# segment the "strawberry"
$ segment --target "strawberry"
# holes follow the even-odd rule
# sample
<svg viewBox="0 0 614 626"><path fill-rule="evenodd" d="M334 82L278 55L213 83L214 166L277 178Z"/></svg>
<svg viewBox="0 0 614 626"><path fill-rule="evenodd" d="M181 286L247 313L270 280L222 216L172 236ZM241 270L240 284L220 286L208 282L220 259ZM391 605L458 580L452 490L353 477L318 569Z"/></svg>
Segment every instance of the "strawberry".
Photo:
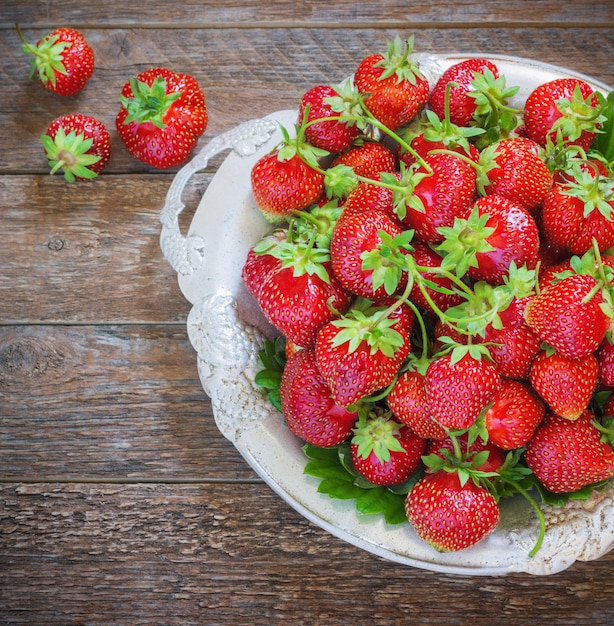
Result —
<svg viewBox="0 0 614 626"><path fill-rule="evenodd" d="M487 404L491 401L501 386L501 378L495 366L484 354L485 349L478 346L459 346L448 353L434 358L427 369L425 377L425 386L428 405L431 413L436 421L445 428L454 429L467 429L474 423Z"/></svg>
<svg viewBox="0 0 614 626"><path fill-rule="evenodd" d="M495 396L491 405L484 414L484 425L488 433L489 442L505 450L512 450L524 446L529 441L535 430L544 418L546 410L545 404L528 384L513 379L504 379L499 391Z"/></svg>
<svg viewBox="0 0 614 626"><path fill-rule="evenodd" d="M600 346L596 353L599 367L599 379L601 383L607 387L614 388L614 344L606 337Z"/></svg>
<svg viewBox="0 0 614 626"><path fill-rule="evenodd" d="M554 412L566 419L575 420L582 414L589 404L598 382L599 365L596 357L592 354L574 358L568 358L559 353L543 351L533 360L530 372L530 380L533 387Z"/></svg>
<svg viewBox="0 0 614 626"><path fill-rule="evenodd" d="M319 170L317 159L327 152L309 145L304 140L305 126L296 127L296 135L293 140L286 129L282 127L283 139L282 143L255 163L251 171L251 186L258 207L265 218L272 223L280 223L288 220L293 213L306 209L318 201L324 194L324 174Z"/></svg>
<svg viewBox="0 0 614 626"><path fill-rule="evenodd" d="M457 472L441 470L431 474L427 474L416 483L407 496L405 504L408 519L420 538L439 551L445 552L462 550L475 544L492 532L499 524L500 514L495 497L485 488L477 485L471 480L462 483Z"/></svg>
<svg viewBox="0 0 614 626"><path fill-rule="evenodd" d="M345 165L351 168L357 176L374 180L379 180L381 171L391 173L395 171L397 163L395 155L389 148L381 143L374 141L362 141L352 146L345 152L336 156L331 163L331 168L340 165Z"/></svg>
<svg viewBox="0 0 614 626"><path fill-rule="evenodd" d="M452 227L440 227L439 232L445 239L437 248L438 253L445 255L444 267L454 268L458 276L466 275L475 280L485 280L494 284L502 284L513 262L518 267L527 266L530 270L536 267L539 256L539 234L535 221L526 209L505 197L493 195L478 198L469 216L456 218Z"/></svg>
<svg viewBox="0 0 614 626"><path fill-rule="evenodd" d="M71 96L82 90L94 71L94 51L86 41L82 33L74 29L65 27L57 28L40 39L35 45L29 44L18 26L17 31L23 43L22 50L33 57L31 65L30 78L36 73L40 82L45 88L63 96Z"/></svg>
<svg viewBox="0 0 614 626"><path fill-rule="evenodd" d="M432 417L427 403L425 387L424 375L414 369L402 372L386 396L386 401L395 418L407 426L419 436L425 439L435 438L443 439L447 433Z"/></svg>
<svg viewBox="0 0 614 626"><path fill-rule="evenodd" d="M327 85L316 85L303 94L299 102L298 123L302 124L305 120L309 125L305 128L305 139L312 145L330 152L340 152L349 148L358 135L358 127L354 121L344 121L339 113L335 112L329 99L337 100L342 109L347 108L350 112L353 106L359 106L357 102L358 96L353 96L352 91L342 87L337 88Z"/></svg>
<svg viewBox="0 0 614 626"><path fill-rule="evenodd" d="M453 154L432 154L424 157L423 162L419 167L409 169L402 178L398 186L403 189L404 201L398 205L397 212L400 218L404 220L409 227L415 230L416 237L427 243L440 243L445 237L438 231L442 227L451 227L456 217L465 215L469 212L476 193L476 169Z"/></svg>
<svg viewBox="0 0 614 626"><path fill-rule="evenodd" d="M345 208L341 217L333 229L330 246L331 260L334 272L339 281L354 294L368 298L379 299L396 292L403 288L405 280L401 262L399 266L393 264L391 255L382 254L382 247L389 241L382 238L385 233L393 242L395 237L402 237L404 232L396 217L381 210L374 209L347 215ZM407 246L400 246L397 257L407 253Z"/></svg>
<svg viewBox="0 0 614 626"><path fill-rule="evenodd" d="M553 493L570 493L589 485L614 477L614 452L610 444L601 440L601 432L593 423L595 417L591 411L586 410L576 420L571 421L553 413L548 414L536 431L526 447L525 457L527 464L544 487Z"/></svg>
<svg viewBox="0 0 614 626"><path fill-rule="evenodd" d="M499 322L496 326L491 323L485 327L483 339L487 346L491 358L501 376L519 380L528 380L531 365L541 348L541 338L529 327L524 318L524 310L531 297L515 298L506 308L498 313Z"/></svg>
<svg viewBox="0 0 614 626"><path fill-rule="evenodd" d="M94 178L107 166L111 153L111 140L107 129L103 122L93 117L80 114L70 114L58 117L51 122L45 134L41 136L41 141L45 150L52 174L59 170L63 170L65 179L70 182L77 180L90 180Z"/></svg>
<svg viewBox="0 0 614 626"><path fill-rule="evenodd" d="M348 194L343 205L341 216L343 219L357 213L361 214L372 209L381 211L395 218L392 190L386 187L366 182L361 182L357 187Z"/></svg>
<svg viewBox="0 0 614 626"><path fill-rule="evenodd" d="M329 388L323 379L317 367L315 353L312 349L302 349L290 356L283 371L280 387L281 407L287 425L291 432L310 444L325 448L338 445L350 437L354 425L359 415L335 404L331 397Z"/></svg>
<svg viewBox="0 0 614 626"><path fill-rule="evenodd" d="M475 90L472 83L477 73L484 74L485 69L489 70L493 75L495 79L499 77L498 67L492 61L482 58L471 58L455 64L445 70L434 86L429 96L428 101L429 108L436 113L440 119L444 119L446 114L446 96L449 100L449 118L452 123L460 127L469 126L474 120L474 114L476 110L476 99L468 95Z"/></svg>
<svg viewBox="0 0 614 626"><path fill-rule="evenodd" d="M411 57L413 50L413 36L404 45L398 36L394 41L389 43L386 54L377 54L369 55L360 62L354 74L354 85L364 96L364 104L372 115L387 128L393 131L411 121L426 104L429 91L429 84L420 71L418 64L413 61Z"/></svg>
<svg viewBox="0 0 614 626"><path fill-rule="evenodd" d="M208 118L204 95L195 78L183 73L176 73L166 68L156 67L147 70L130 79L124 86L120 96L121 106L116 118L116 128L127 150L133 157L154 167L165 169L177 166L186 162L200 137L206 129Z"/></svg>
<svg viewBox="0 0 614 626"><path fill-rule="evenodd" d="M426 447L426 441L413 432L406 426L394 419L388 411L376 410L370 412L367 416L361 415L354 429L350 445L350 454L352 463L356 470L370 482L376 485L395 485L405 482L418 467L421 461L421 457Z"/></svg>
<svg viewBox="0 0 614 626"><path fill-rule="evenodd" d="M316 353L318 368L331 389L334 401L342 406L348 406L391 384L411 349L410 338L415 316L407 305L389 299L375 305L366 300L355 302L351 309L340 319L331 321L322 328L316 339Z"/></svg>
<svg viewBox="0 0 614 626"><path fill-rule="evenodd" d="M288 231L280 228L266 235L249 250L246 259L242 268L242 278L245 285L250 294L258 298L263 284L271 273L281 268L281 261L277 255L273 254L278 244L288 240Z"/></svg>
<svg viewBox="0 0 614 626"><path fill-rule="evenodd" d="M525 103L524 120L527 136L534 141L543 146L547 145L548 140L556 144L559 139L563 144L579 146L587 151L593 141L597 129L604 118L600 115L598 98L590 85L579 78L558 78L542 84L535 88L528 96Z"/></svg>
<svg viewBox="0 0 614 626"><path fill-rule="evenodd" d="M599 346L610 326L610 315L604 311L605 301L602 295L599 282L592 276L575 274L564 278L558 282L547 287L529 301L525 309L525 318L528 324L540 338L568 359L576 359L593 353Z"/></svg>
<svg viewBox="0 0 614 626"><path fill-rule="evenodd" d="M614 208L614 180L607 174L602 174L599 162L594 160L579 164L572 164L565 172L563 180L552 187L544 196L541 220L541 227L545 237L551 244L568 250L572 254L582 255L592 247L594 239L599 250L606 250L614 245L614 222L612 215Z"/></svg>
<svg viewBox="0 0 614 626"><path fill-rule="evenodd" d="M546 193L551 187L553 183L553 177L544 159L541 146L528 138L515 137L501 140L483 149L480 154L479 165L483 174L482 190L484 195L496 195L505 197L531 211L537 208L541 203ZM477 184L480 185L480 177Z"/></svg>
<svg viewBox="0 0 614 626"><path fill-rule="evenodd" d="M269 273L268 277L262 282L258 296L259 305L265 317L291 341L299 346L306 347L312 346L320 329L327 323L346 310L351 304L352 296L334 276L327 250L313 247L312 243L288 241L276 246L270 253L281 259L281 267Z"/></svg>

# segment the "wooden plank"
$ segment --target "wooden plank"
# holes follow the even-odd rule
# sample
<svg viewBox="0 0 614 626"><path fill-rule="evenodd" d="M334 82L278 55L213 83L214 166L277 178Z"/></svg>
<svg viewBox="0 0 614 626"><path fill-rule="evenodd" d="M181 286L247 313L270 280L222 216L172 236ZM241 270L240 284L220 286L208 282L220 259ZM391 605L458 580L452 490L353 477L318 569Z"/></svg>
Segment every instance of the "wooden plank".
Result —
<svg viewBox="0 0 614 626"><path fill-rule="evenodd" d="M9 136L20 149L3 149L0 169L2 173L48 172L39 137L54 118L62 114L77 111L98 117L109 127L114 149L107 172L154 172L151 168L132 158L121 143L113 124L119 107L118 95L129 77L156 64L195 75L206 95L210 118L209 127L198 145L245 120L266 115L276 110L296 107L301 93L315 84L339 82L353 72L360 60L369 54L385 50L387 42L398 34L406 38L413 30L383 29L360 29L349 32L342 29L239 29L235 30L179 29L166 30L135 28L128 30L92 28L85 32L96 52L96 71L85 89L74 97L62 98L44 89L34 80L28 81L28 61L22 53L12 30L0 30L0 45L6 54L0 70L0 116L4 121L2 146ZM563 65L614 85L614 66L610 63L614 50L614 30L549 27L540 30L505 28L478 28L424 29L416 32L416 52L468 52L517 55Z"/></svg>
<svg viewBox="0 0 614 626"><path fill-rule="evenodd" d="M178 288L177 275L163 256L159 246L160 227L159 214L172 179L170 175L159 174L150 176L105 176L91 183L70 185L60 178L47 176L0 176L0 220L5 238L12 245L0 247L0 299L0 323L61 321L74 323L131 321L160 322L184 322L191 306ZM193 178L183 197L186 207L182 224L185 230L210 178L206 175Z"/></svg>
<svg viewBox="0 0 614 626"><path fill-rule="evenodd" d="M195 353L188 340L184 324L163 326L0 326L0 480L38 480L42 477L59 477L63 480L201 480L205 479L254 480L256 476L232 445L218 432L209 402L198 379Z"/></svg>
<svg viewBox="0 0 614 626"><path fill-rule="evenodd" d="M471 0L442 1L435 3L424 2L408 4L390 0L357 3L351 0L337 0L333 3L324 3L313 0L296 3L285 0L278 0L264 3L257 0L218 0L214 2L189 2L175 3L161 12L155 3L141 3L138 7L118 0L106 1L103 7L74 0L65 0L60 6L54 3L46 3L43 9L37 0L23 0L19 3L3 4L0 8L0 28L11 28L16 21L28 26L45 27L49 25L83 24L130 25L191 25L195 27L222 27L260 24L269 27L278 27L283 25L318 26L334 23L344 24L348 27L363 26L376 27L381 24L420 24L425 23L448 24L521 23L529 27L546 23L579 23L602 24L613 19L610 5L604 1L589 4L574 0L565 3L554 0L533 0L529 5L498 0L478 5Z"/></svg>
<svg viewBox="0 0 614 626"><path fill-rule="evenodd" d="M516 624L532 623L537 615L541 624L605 625L614 619L612 566L614 554L590 563L578 563L556 576L536 577L520 574L490 578L439 574L384 561L327 534L297 514L264 485L125 485L1 484L0 491L0 619L1 623L39 625L78 623L97 624L249 624L354 625L432 623L491 625L499 619Z"/></svg>

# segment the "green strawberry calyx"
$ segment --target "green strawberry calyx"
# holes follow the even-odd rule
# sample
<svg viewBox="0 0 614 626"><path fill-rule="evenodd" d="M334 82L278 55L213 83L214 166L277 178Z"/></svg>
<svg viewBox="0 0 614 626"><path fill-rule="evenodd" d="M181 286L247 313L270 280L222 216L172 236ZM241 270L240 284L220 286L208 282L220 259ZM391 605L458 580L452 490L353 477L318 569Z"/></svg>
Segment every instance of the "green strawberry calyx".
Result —
<svg viewBox="0 0 614 626"><path fill-rule="evenodd" d="M605 107L605 98L597 92L591 93L584 99L579 82L574 88L571 98L562 98L555 101L556 107L562 116L554 122L551 132L555 134L560 132L568 143L578 140L583 132L596 132L600 125L608 120L603 114ZM592 104L595 97L599 101L598 107Z"/></svg>
<svg viewBox="0 0 614 626"><path fill-rule="evenodd" d="M371 356L379 352L392 359L396 351L404 345L405 339L394 327L399 320L390 317L390 312L400 306L396 303L387 309L372 305L371 301L360 298L344 316L331 322L335 326L340 329L333 339L332 347L338 347L347 343L347 350L349 354L355 352L364 341L369 348Z"/></svg>
<svg viewBox="0 0 614 626"><path fill-rule="evenodd" d="M477 138L476 147L480 150L491 143L509 135L518 127L521 110L511 106L508 101L520 91L518 86L508 87L504 76L495 77L494 73L486 66L482 72L476 72L471 83L473 90L468 92L468 96L474 99L476 108L473 114L473 125L484 130L484 134Z"/></svg>
<svg viewBox="0 0 614 626"><path fill-rule="evenodd" d="M407 80L413 85L419 80L424 79L418 64L411 59L414 46L414 37L413 35L404 43L398 35L394 40L388 42L387 50L382 59L375 64L375 67L384 69L378 80L384 80L391 77L396 76L397 83Z"/></svg>
<svg viewBox="0 0 614 626"><path fill-rule="evenodd" d="M373 453L381 464L388 462L392 451L402 452L406 451L398 439L402 424L392 419L392 412L376 409L366 414L361 412L353 432L352 443L356 445L358 454L361 458L366 459Z"/></svg>
<svg viewBox="0 0 614 626"><path fill-rule="evenodd" d="M490 216L487 212L480 214L476 205L467 218L455 218L453 227L442 227L437 230L445 239L436 249L443 257L442 266L448 269L453 269L458 277L464 276L470 267L478 267L477 254L491 252L496 249L488 242L488 238L495 232L495 228L487 226Z"/></svg>
<svg viewBox="0 0 614 626"><path fill-rule="evenodd" d="M573 162L566 171L568 175L567 179L560 189L562 194L580 199L584 205L584 218L588 217L596 209L606 220L611 220L614 200L614 178L610 176L601 176L592 162L586 161L593 171L582 168L581 162Z"/></svg>
<svg viewBox="0 0 614 626"><path fill-rule="evenodd" d="M37 46L27 42L18 24L15 25L19 36L22 42L22 49L25 53L33 56L29 75L31 79L36 72L40 81L44 84L50 83L55 86L57 73L67 75L68 73L64 64L64 51L72 46L72 42L58 41L59 35L49 35L41 39Z"/></svg>
<svg viewBox="0 0 614 626"><path fill-rule="evenodd" d="M63 169L66 181L75 182L76 178L92 179L98 174L89 167L101 160L101 156L88 153L93 144L92 138L86 138L84 133L77 133L73 130L66 134L64 128L60 126L54 138L44 134L40 137L51 169L51 174L55 174L58 170Z"/></svg>
<svg viewBox="0 0 614 626"><path fill-rule="evenodd" d="M175 91L167 93L167 82L163 77L159 76L153 80L151 85L132 76L129 81L133 97L120 95L120 100L128 113L123 123L128 124L135 121L139 124L149 122L162 129L166 127L164 119L171 106L181 97L183 92Z"/></svg>

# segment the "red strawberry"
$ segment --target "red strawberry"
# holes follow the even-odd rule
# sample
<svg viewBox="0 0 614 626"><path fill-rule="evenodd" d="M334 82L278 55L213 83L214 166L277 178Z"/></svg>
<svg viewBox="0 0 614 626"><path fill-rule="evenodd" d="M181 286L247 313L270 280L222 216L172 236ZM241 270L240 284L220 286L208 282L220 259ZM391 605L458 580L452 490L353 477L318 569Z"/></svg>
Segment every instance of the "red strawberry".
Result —
<svg viewBox="0 0 614 626"><path fill-rule="evenodd" d="M449 116L451 123L461 127L470 125L474 120L474 114L476 110L476 99L468 95L474 91L472 83L477 74L484 74L485 69L489 70L493 75L495 79L499 76L498 68L493 62L483 58L471 58L455 64L446 70L438 80L430 93L428 101L429 108L435 112L440 119L444 119L446 112L446 90L449 89ZM449 83L455 83L449 88Z"/></svg>
<svg viewBox="0 0 614 626"><path fill-rule="evenodd" d="M339 281L354 294L368 298L379 299L398 291L403 288L406 278L402 269L390 263L390 257L382 254L381 249L383 244L382 231L392 239L403 234L403 230L397 219L385 211L374 209L346 216L345 210L333 230L330 245L330 251L333 270ZM391 271L394 282L392 291L388 292L390 285L388 281ZM407 250L401 249L398 254L405 254Z"/></svg>
<svg viewBox="0 0 614 626"><path fill-rule="evenodd" d="M444 237L438 230L442 227L451 227L456 217L466 215L470 209L476 194L476 171L474 167L451 154L432 154L423 158L424 164L416 169L410 169L400 182L406 187L404 191L406 199L398 210L399 217L405 221L409 227L415 230L416 237L427 243L440 243Z"/></svg>
<svg viewBox="0 0 614 626"><path fill-rule="evenodd" d="M442 439L446 436L446 432L431 416L426 397L424 375L417 371L405 371L399 377L386 397L386 402L396 418L419 436L425 439L435 438Z"/></svg>
<svg viewBox="0 0 614 626"><path fill-rule="evenodd" d="M470 214L464 218L458 218L452 227L443 227L438 230L445 239L436 249L445 256L444 267L454 268L458 276L462 276L466 272L467 276L475 280L485 280L494 284L503 284L512 264L521 267L525 265L530 269L535 267L539 258L539 234L535 221L526 209L512 201L501 196L483 196L476 201Z"/></svg>
<svg viewBox="0 0 614 626"><path fill-rule="evenodd" d="M524 311L529 300L529 296L524 298L514 298L508 307L498 313L500 324L488 324L484 330L484 339L491 357L501 376L521 380L528 379L531 364L536 355L540 352L542 342L538 335L529 327L524 318Z"/></svg>
<svg viewBox="0 0 614 626"><path fill-rule="evenodd" d="M498 505L493 495L483 487L477 485L470 479L462 485L458 473L441 470L431 474L427 474L415 484L407 496L405 506L408 519L416 531L418 536L437 550L442 552L462 550L475 544L492 532L498 525L500 517Z"/></svg>
<svg viewBox="0 0 614 626"><path fill-rule="evenodd" d="M311 444L323 448L339 445L351 435L354 424L359 415L335 404L330 395L330 390L318 370L314 350L303 349L290 356L283 371L280 388L280 392L282 411L288 427L292 433Z"/></svg>
<svg viewBox="0 0 614 626"><path fill-rule="evenodd" d="M277 244L287 241L289 232L285 229L276 229L271 233L266 235L249 250L244 264L242 268L242 278L247 290L257 299L259 296L262 285L270 274L281 268L281 261L276 255L271 253L276 252Z"/></svg>
<svg viewBox="0 0 614 626"><path fill-rule="evenodd" d="M571 254L583 254L592 248L594 240L600 250L606 250L614 245L614 221L612 215L614 208L614 181L611 176L601 174L596 160L594 168L576 164L567 169L564 182L557 183L544 195L541 221L541 227L545 237L552 245L569 250Z"/></svg>
<svg viewBox="0 0 614 626"><path fill-rule="evenodd" d="M542 146L546 146L548 139L557 144L557 131L560 131L561 139L565 143L579 146L587 151L595 136L595 132L603 118L599 114L599 101L591 86L583 80L576 78L558 78L551 81L541 84L530 93L525 102L524 120L527 136Z"/></svg>
<svg viewBox="0 0 614 626"><path fill-rule="evenodd" d="M358 100L358 95L354 98L349 90L341 88L336 89L328 85L316 85L303 94L300 100L298 118L299 125L305 121L305 113L308 107L307 121L309 125L305 130L305 138L312 145L330 152L339 152L348 149L358 134L358 128L355 121L344 121L340 117L341 113L334 109L329 100L332 98L338 101L341 106L347 105L348 110L355 104L351 99Z"/></svg>
<svg viewBox="0 0 614 626"><path fill-rule="evenodd" d="M414 315L406 304L399 305L395 300L386 300L379 306L371 305L368 301L357 303L340 319L326 324L319 333L316 342L316 352L318 368L331 389L334 401L342 406L348 406L391 384L396 376L401 365L411 350L410 337L414 321ZM392 312L385 306L396 307Z"/></svg>
<svg viewBox="0 0 614 626"><path fill-rule="evenodd" d="M393 194L392 190L386 187L365 182L362 182L353 190L348 195L344 203L341 216L343 219L357 213L361 214L372 209L379 210L397 219L394 213Z"/></svg>
<svg viewBox="0 0 614 626"><path fill-rule="evenodd" d="M465 429L471 426L488 403L491 402L501 385L501 378L494 364L480 354L472 355L468 346L436 358L428 366L425 378L425 383L428 406L435 420L446 429Z"/></svg>
<svg viewBox="0 0 614 626"><path fill-rule="evenodd" d="M45 134L40 137L50 166L52 174L59 170L63 170L65 179L71 182L78 180L90 180L94 178L107 166L111 153L111 139L106 127L101 121L93 117L80 114L70 114L61 116L52 121Z"/></svg>
<svg viewBox="0 0 614 626"><path fill-rule="evenodd" d="M381 143L373 141L364 141L353 146L343 153L335 157L331 164L331 168L340 165L345 165L351 167L356 175L373 180L379 180L382 172L391 173L395 171L397 163L394 153L386 146Z"/></svg>
<svg viewBox="0 0 614 626"><path fill-rule="evenodd" d="M590 354L576 358L567 358L561 354L543 351L534 359L530 372L530 380L533 387L554 412L567 419L574 420L578 418L588 406L598 381L598 373L599 367L597 359L594 355Z"/></svg>
<svg viewBox="0 0 614 626"><path fill-rule="evenodd" d="M527 464L541 483L550 491L556 493L569 493L598 482L611 478L614 474L614 452L609 443L601 441L601 432L591 423L596 417L588 410L573 422L553 413L549 414L538 428L526 447L525 457Z"/></svg>
<svg viewBox="0 0 614 626"><path fill-rule="evenodd" d="M430 85L420 72L418 64L411 59L413 48L413 36L404 45L398 36L393 42L389 42L387 53L370 55L361 61L354 74L354 84L361 93L365 94L364 103L372 115L390 130L394 130L410 122L426 104Z"/></svg>
<svg viewBox="0 0 614 626"><path fill-rule="evenodd" d="M546 193L551 187L553 183L553 176L541 155L542 149L537 143L529 139L521 137L515 137L501 140L487 147L481 152L479 161L480 167L483 172L483 189L484 195L496 195L505 197L531 211L540 205Z"/></svg>
<svg viewBox="0 0 614 626"><path fill-rule="evenodd" d="M601 383L607 387L614 387L614 344L606 337L600 346L596 354L599 366L599 378Z"/></svg>
<svg viewBox="0 0 614 626"><path fill-rule="evenodd" d="M18 33L23 43L22 48L24 52L33 56L30 73L30 78L36 73L40 82L45 88L63 96L71 96L82 90L94 71L94 52L81 33L75 29L62 27L54 30L42 38L34 45L27 43L19 27L17 27Z"/></svg>
<svg viewBox="0 0 614 626"><path fill-rule="evenodd" d="M543 420L546 410L544 403L526 383L510 379L504 379L501 388L494 398L492 404L487 410L484 416L484 424L489 436L489 442L505 450L511 450L524 446L530 439L539 423Z"/></svg>
<svg viewBox="0 0 614 626"><path fill-rule="evenodd" d="M350 447L350 454L352 463L356 470L370 482L377 485L396 485L406 481L419 465L426 446L426 441L413 432L406 426L397 421L388 413L381 411L375 411L366 416L359 419L353 431Z"/></svg>
<svg viewBox="0 0 614 626"><path fill-rule="evenodd" d="M525 318L528 324L540 338L568 359L576 359L593 353L599 346L610 326L610 316L603 311L604 300L597 280L589 275L579 275L575 274L564 278L555 284L549 286L530 300L525 309Z"/></svg>
<svg viewBox="0 0 614 626"><path fill-rule="evenodd" d="M303 141L302 127L297 129L297 136L292 141L287 130L282 128L284 140L278 147L258 160L251 170L251 186L257 204L264 217L272 223L280 223L288 220L295 212L307 209L321 198L324 192L324 175L317 168L317 157L320 153L318 149L310 146Z"/></svg>
<svg viewBox="0 0 614 626"><path fill-rule="evenodd" d="M149 69L130 79L124 86L120 96L121 106L116 118L116 128L128 152L137 159L155 167L164 169L177 166L186 162L200 137L206 129L208 118L204 95L195 78L183 73L177 73L165 68L156 67Z"/></svg>
<svg viewBox="0 0 614 626"><path fill-rule="evenodd" d="M271 253L280 255L282 262L280 268L271 272L261 285L258 300L261 309L266 318L292 342L303 347L312 346L320 329L327 323L345 311L351 304L352 296L334 276L327 252L301 243L289 243L285 245L280 245Z"/></svg>

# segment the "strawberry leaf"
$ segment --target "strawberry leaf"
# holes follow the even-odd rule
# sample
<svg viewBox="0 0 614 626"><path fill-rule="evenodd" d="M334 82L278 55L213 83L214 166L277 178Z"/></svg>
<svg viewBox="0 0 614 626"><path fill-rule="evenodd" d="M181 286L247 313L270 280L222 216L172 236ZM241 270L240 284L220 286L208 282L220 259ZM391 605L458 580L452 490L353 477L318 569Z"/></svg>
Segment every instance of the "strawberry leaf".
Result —
<svg viewBox="0 0 614 626"><path fill-rule="evenodd" d="M325 449L306 444L303 449L306 455L310 459L305 466L304 473L311 476L322 479L318 486L318 492L327 495L331 498L342 500L355 500L356 510L363 515L382 515L388 524L398 524L407 522L404 506L405 495L408 491L397 492L385 487L373 485L364 479L358 481L359 475L348 466L349 453L346 446Z"/></svg>

